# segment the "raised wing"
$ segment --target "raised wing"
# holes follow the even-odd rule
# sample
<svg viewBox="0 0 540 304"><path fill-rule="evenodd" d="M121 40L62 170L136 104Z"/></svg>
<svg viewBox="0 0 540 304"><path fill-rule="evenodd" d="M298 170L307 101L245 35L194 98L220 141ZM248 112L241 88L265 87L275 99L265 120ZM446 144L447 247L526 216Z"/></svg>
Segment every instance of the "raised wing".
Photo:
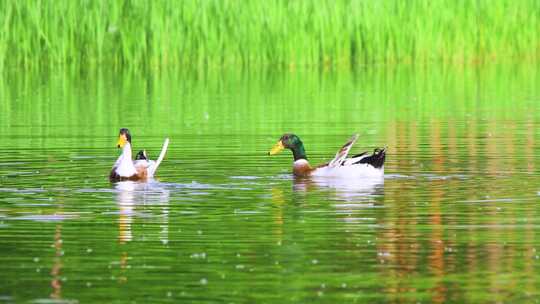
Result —
<svg viewBox="0 0 540 304"><path fill-rule="evenodd" d="M351 148L357 140L359 136L360 135L356 134L351 137L351 138L346 144L341 147L341 148L336 154L333 160L331 160L327 166L331 168L340 166L343 161L345 161L346 158Z"/></svg>
<svg viewBox="0 0 540 304"><path fill-rule="evenodd" d="M160 164L164 158L169 144L169 138L166 138L163 144L162 149L158 158L149 168L148 170L149 176L153 176L157 170Z"/></svg>

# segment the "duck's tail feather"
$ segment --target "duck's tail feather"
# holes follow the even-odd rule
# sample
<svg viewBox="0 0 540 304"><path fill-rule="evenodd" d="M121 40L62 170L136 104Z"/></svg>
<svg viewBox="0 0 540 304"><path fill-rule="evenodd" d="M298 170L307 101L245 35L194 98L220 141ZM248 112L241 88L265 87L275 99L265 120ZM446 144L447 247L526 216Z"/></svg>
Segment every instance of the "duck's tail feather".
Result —
<svg viewBox="0 0 540 304"><path fill-rule="evenodd" d="M384 165L386 153L386 148L378 148L376 149L375 149L372 155L363 157L357 162L355 163L365 163L369 164L375 168L382 168Z"/></svg>
<svg viewBox="0 0 540 304"><path fill-rule="evenodd" d="M149 172L151 177L152 176L153 176L157 170L160 164L164 158L167 151L169 142L169 138L166 138L164 142L160 153L159 156L154 165L150 168L151 172Z"/></svg>

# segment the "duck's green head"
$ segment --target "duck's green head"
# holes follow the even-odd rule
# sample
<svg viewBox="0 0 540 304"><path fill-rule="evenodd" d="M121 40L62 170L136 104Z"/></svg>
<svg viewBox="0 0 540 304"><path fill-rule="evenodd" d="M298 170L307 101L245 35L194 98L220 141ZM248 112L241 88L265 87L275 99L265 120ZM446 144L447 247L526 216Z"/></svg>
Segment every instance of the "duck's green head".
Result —
<svg viewBox="0 0 540 304"><path fill-rule="evenodd" d="M274 155L279 153L285 149L290 149L293 153L295 160L302 159L307 159L303 145L303 144L299 137L294 134L284 134L279 140L272 148L269 152L269 155Z"/></svg>

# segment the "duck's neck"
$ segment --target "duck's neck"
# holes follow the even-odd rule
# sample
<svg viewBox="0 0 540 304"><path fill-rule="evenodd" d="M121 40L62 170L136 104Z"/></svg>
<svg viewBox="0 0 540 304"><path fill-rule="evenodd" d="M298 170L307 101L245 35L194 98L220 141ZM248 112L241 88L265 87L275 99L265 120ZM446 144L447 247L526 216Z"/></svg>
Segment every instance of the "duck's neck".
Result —
<svg viewBox="0 0 540 304"><path fill-rule="evenodd" d="M131 161L132 159L132 155L131 146L129 142L127 142L124 146L122 150L121 158L124 160L128 160Z"/></svg>
<svg viewBox="0 0 540 304"><path fill-rule="evenodd" d="M132 158L131 146L129 142L123 146L122 153L119 157L115 165L115 173L121 177L125 177L128 178L133 176L137 174L136 168L135 168L133 163Z"/></svg>
<svg viewBox="0 0 540 304"><path fill-rule="evenodd" d="M307 161L307 158L306 153L304 147L302 143L301 143L291 148L291 149L293 153L294 160L295 162L302 159Z"/></svg>
<svg viewBox="0 0 540 304"><path fill-rule="evenodd" d="M299 142L298 144L294 146L295 147L291 149L293 153L294 158L293 169L293 173L295 176L302 177L309 176L313 170L310 165L307 159L306 153L302 142Z"/></svg>

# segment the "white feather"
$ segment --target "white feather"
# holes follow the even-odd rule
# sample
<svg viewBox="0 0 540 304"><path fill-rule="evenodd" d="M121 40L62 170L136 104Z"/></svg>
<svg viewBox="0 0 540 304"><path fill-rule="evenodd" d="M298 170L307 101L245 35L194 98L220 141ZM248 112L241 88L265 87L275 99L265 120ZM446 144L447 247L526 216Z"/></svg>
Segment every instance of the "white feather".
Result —
<svg viewBox="0 0 540 304"><path fill-rule="evenodd" d="M122 149L122 153L117 160L113 168L118 175L122 177L130 177L136 174L137 172L131 157L132 156L131 147L129 142L127 142Z"/></svg>
<svg viewBox="0 0 540 304"><path fill-rule="evenodd" d="M356 164L354 165L343 166L335 167L327 167L317 168L314 172L313 170L312 176L329 177L357 178L379 178L384 176L384 167L376 168L368 164Z"/></svg>
<svg viewBox="0 0 540 304"><path fill-rule="evenodd" d="M307 165L309 165L309 162L305 159L299 159L295 161L294 160L293 167L301 167Z"/></svg>
<svg viewBox="0 0 540 304"><path fill-rule="evenodd" d="M169 138L166 138L163 144L160 154L158 158L155 162L153 161L149 161L148 174L149 177L153 177L158 168L160 164L164 158L167 151L169 142Z"/></svg>
<svg viewBox="0 0 540 304"><path fill-rule="evenodd" d="M360 135L356 134L351 137L351 138L344 146L340 148L333 159L329 162L328 167L337 167L341 165L341 164L346 158L350 150L357 140L359 136Z"/></svg>
<svg viewBox="0 0 540 304"><path fill-rule="evenodd" d="M356 157L350 158L348 158L344 161L343 165L346 166L353 165L363 159L370 156L372 156L367 153L364 154Z"/></svg>
<svg viewBox="0 0 540 304"><path fill-rule="evenodd" d="M336 154L334 158L327 166L315 169L311 176L337 177L350 178L379 178L384 176L384 167L376 168L370 164L366 163L358 163L363 159L372 156L367 153L351 158L346 158L352 146L354 145L358 138L358 134L355 134Z"/></svg>

